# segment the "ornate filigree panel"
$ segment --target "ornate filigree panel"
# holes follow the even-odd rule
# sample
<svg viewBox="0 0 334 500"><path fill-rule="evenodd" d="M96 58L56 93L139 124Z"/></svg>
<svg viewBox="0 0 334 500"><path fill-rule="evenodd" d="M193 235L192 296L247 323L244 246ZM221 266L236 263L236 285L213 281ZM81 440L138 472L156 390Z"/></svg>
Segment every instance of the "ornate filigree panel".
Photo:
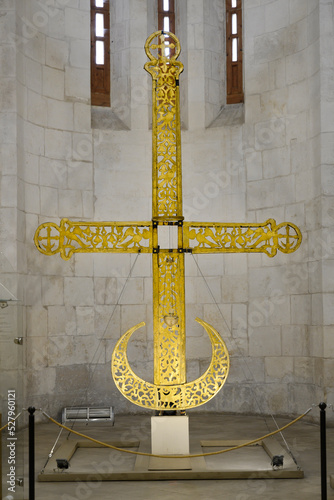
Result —
<svg viewBox="0 0 334 500"><path fill-rule="evenodd" d="M263 223L258 224L234 223L184 223L184 243L185 247L191 249L193 253L204 253L231 252L236 253L241 252L245 253L249 252L264 253L270 257L275 256L278 250L284 253L292 253L300 246L302 238L299 228L293 224L285 222L277 225L274 219L270 219Z"/></svg>
<svg viewBox="0 0 334 500"><path fill-rule="evenodd" d="M145 45L146 54L151 61L145 64L145 68L151 75L153 80L152 93L152 129L153 173L153 197L152 201L153 217L173 217L182 215L181 168L181 145L179 111L179 86L178 81L179 75L183 70L183 64L175 60L180 52L180 45L178 40L171 32L167 36L176 42L166 45L164 32L157 32L149 37Z"/></svg>
<svg viewBox="0 0 334 500"><path fill-rule="evenodd" d="M153 78L152 93L152 222L73 222L63 218L60 224L48 223L40 225L35 234L35 243L39 251L47 255L60 254L63 259L69 259L74 253L87 252L151 252L153 256L153 323L154 345L154 384L148 383L138 377L130 368L126 353L127 345L132 333L144 323L139 324L126 332L117 343L112 358L112 373L116 385L123 395L133 403L142 407L154 409L182 409L193 408L207 402L218 392L225 382L229 371L229 359L226 346L216 330L202 320L196 319L207 330L212 346L212 358L208 370L194 382L186 383L185 333L184 252L202 253L233 252L262 252L272 258L278 251L290 254L301 245L301 233L295 224L285 222L279 225L272 219L259 224L183 222L182 207L180 117L179 106L179 76L184 66L176 60L180 52L180 44L174 34L159 31L152 34L146 41L145 50L150 61L144 65ZM158 230L159 225L178 225L177 248L159 249Z"/></svg>
<svg viewBox="0 0 334 500"><path fill-rule="evenodd" d="M154 380L156 384L163 384L167 385L184 383L186 379L185 354L185 324L184 301L184 255L181 253L174 252L172 253L159 253L153 255L153 283L154 305Z"/></svg>
<svg viewBox="0 0 334 500"><path fill-rule="evenodd" d="M40 252L46 255L53 255L59 253L63 259L68 260L74 253L91 252L152 252L152 227L151 222L138 223L132 222L73 222L63 218L59 226L53 223L45 223L39 226L35 234L35 243Z"/></svg>
<svg viewBox="0 0 334 500"><path fill-rule="evenodd" d="M216 330L205 322L197 318L196 320L204 327L208 334L212 345L212 356L210 365L203 375L194 381L188 383L168 385L158 384L152 384L143 380L134 373L130 367L126 353L128 341L135 330L144 325L146 323L141 323L132 328L125 333L118 342L115 347L112 358L112 372L116 385L123 395L133 403L139 406L151 409L161 410L176 409L188 409L196 407L206 403L215 396L225 383L229 370L230 363L227 349L225 344Z"/></svg>

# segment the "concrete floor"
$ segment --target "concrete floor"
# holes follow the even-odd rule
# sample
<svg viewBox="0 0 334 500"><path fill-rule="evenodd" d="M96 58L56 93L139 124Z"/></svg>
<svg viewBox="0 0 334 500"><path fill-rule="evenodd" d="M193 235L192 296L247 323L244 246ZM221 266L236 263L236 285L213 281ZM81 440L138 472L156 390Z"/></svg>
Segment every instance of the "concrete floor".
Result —
<svg viewBox="0 0 334 500"><path fill-rule="evenodd" d="M35 480L36 500L65 500L108 499L127 500L131 498L138 500L197 500L201 499L210 500L218 499L231 500L256 500L263 498L268 500L289 499L315 500L321 499L320 466L319 425L302 419L284 432L284 436L305 477L301 479L255 479L233 480L179 480L145 481L75 482L40 482ZM275 425L271 418L239 416L218 414L193 414L189 414L191 440L210 439L253 439L265 435L269 430L275 430ZM116 415L114 428L103 424L98 425L90 423L86 426L75 426L74 428L98 439L109 440L148 440L150 436L150 414L131 416ZM133 456L120 453L115 457L113 450L101 449L101 455L97 455L95 449L89 457L89 449L77 451L78 456L73 458L73 468L77 467L80 454L93 462L95 467L111 467L125 469L134 467ZM36 423L36 477L43 467L60 429L52 423ZM24 449L25 463L25 488L16 487L16 496L11 498L3 485L3 500L28 499L27 438L25 437ZM334 428L327 428L327 439L328 475L334 474ZM334 490L330 487L328 478L328 499L334 499ZM279 427L288 423L289 419L277 418ZM64 430L58 443L64 442L68 434ZM312 414L316 416L318 411L314 410ZM278 437L278 441L284 445L283 441ZM223 457L226 462L227 453Z"/></svg>

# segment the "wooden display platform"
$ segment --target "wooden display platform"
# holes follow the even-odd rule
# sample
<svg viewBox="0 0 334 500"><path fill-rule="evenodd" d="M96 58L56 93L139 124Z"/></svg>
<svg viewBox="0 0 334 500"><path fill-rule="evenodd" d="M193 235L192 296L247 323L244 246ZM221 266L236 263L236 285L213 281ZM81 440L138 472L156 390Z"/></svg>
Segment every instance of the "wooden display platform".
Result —
<svg viewBox="0 0 334 500"><path fill-rule="evenodd" d="M298 467L285 449L272 437L253 445L226 453L204 457L188 458L166 458L162 459L146 456L125 454L96 444L86 440L82 441L68 440L58 448L44 470L38 476L38 481L118 481L122 480L131 481L167 480L232 479L296 479L305 477L303 471ZM191 444L191 454L200 454L239 445L246 442L237 440L204 440ZM122 448L134 449L146 453L151 453L150 440L142 442L136 441L120 441L107 443ZM110 471L100 469L96 466L100 463L105 465L106 461L102 456L97 462L97 455L107 449ZM284 461L283 468L274 470L272 466L272 458L278 455L284 455ZM68 459L70 465L69 469L62 471L57 470L56 458ZM119 456L129 456L122 461L127 461L126 467L120 463ZM80 464L78 449L82 455Z"/></svg>

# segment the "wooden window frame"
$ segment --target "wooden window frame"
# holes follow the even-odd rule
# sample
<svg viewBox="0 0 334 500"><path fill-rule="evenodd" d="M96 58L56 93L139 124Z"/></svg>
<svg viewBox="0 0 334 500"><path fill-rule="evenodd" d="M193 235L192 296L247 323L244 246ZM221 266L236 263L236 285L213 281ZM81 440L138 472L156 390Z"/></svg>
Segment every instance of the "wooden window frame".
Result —
<svg viewBox="0 0 334 500"><path fill-rule="evenodd" d="M241 103L244 102L243 81L243 57L242 22L242 0L236 0L236 7L232 7L232 0L226 0L226 100L227 104ZM233 39L237 39L237 61L232 61L233 57L232 49ZM232 32L232 18L233 14L237 15L237 31L234 35Z"/></svg>
<svg viewBox="0 0 334 500"><path fill-rule="evenodd" d="M164 18L167 17L169 18L169 32L175 34L175 0L169 0L169 10L165 11L163 8L163 0L158 0L158 30L162 32L164 31ZM175 52L175 49L170 49L169 55L167 57L173 56ZM168 37L164 37L166 42L173 43L172 39Z"/></svg>
<svg viewBox="0 0 334 500"><path fill-rule="evenodd" d="M96 7L96 3L95 0L91 0L91 104L95 106L110 106L110 0L104 0L103 7ZM104 36L102 37L96 35L95 28L95 22L96 14L103 14L104 18ZM96 41L104 41L104 64L96 64Z"/></svg>
<svg viewBox="0 0 334 500"><path fill-rule="evenodd" d="M170 28L169 31L175 34L175 0L169 0L169 10L164 12L163 7L163 0L158 0L158 30L164 31L163 30L163 25L164 17L169 17L170 24Z"/></svg>

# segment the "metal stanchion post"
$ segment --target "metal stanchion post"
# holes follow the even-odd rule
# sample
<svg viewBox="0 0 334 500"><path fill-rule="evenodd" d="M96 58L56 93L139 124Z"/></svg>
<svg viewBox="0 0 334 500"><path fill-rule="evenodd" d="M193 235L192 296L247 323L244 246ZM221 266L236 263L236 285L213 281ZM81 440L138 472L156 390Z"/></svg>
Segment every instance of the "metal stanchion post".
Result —
<svg viewBox="0 0 334 500"><path fill-rule="evenodd" d="M34 426L35 422L34 414L35 410L35 407L28 407L29 417L29 500L35 500L35 430Z"/></svg>
<svg viewBox="0 0 334 500"><path fill-rule="evenodd" d="M319 404L320 412L320 443L321 447L320 451L321 455L321 500L327 500L327 467L326 444L326 407L328 406L323 402Z"/></svg>

